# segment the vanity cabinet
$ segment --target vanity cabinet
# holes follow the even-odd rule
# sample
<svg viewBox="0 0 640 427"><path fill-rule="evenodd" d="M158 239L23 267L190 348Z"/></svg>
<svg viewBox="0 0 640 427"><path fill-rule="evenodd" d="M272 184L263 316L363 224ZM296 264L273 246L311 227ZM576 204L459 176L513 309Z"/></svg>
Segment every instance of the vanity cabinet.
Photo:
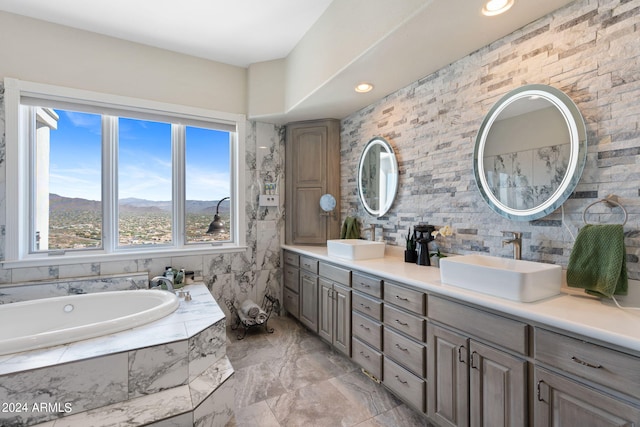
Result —
<svg viewBox="0 0 640 427"><path fill-rule="evenodd" d="M383 281L379 278L354 271L352 275L352 357L355 363L359 364L362 368L377 380L382 380L383 376L382 331L382 317L383 313L382 292Z"/></svg>
<svg viewBox="0 0 640 427"><path fill-rule="evenodd" d="M640 358L573 337L536 327L535 334L535 358L536 362L535 375L536 398L534 402L534 415L536 426L575 426L592 425L605 426L636 425L640 424L640 410L638 399L640 395Z"/></svg>
<svg viewBox="0 0 640 427"><path fill-rule="evenodd" d="M435 323L430 324L428 330L428 416L441 426L528 426L527 403L527 363L526 359L528 326L520 322L430 295L428 308L430 317ZM492 339L507 343L509 347L523 350L521 358L495 347ZM502 335L511 337L507 340L498 337ZM477 334L468 334L471 329Z"/></svg>
<svg viewBox="0 0 640 427"><path fill-rule="evenodd" d="M285 310L297 319L300 318L299 302L300 286L299 261L299 255L289 251L284 251L284 260L283 275L284 279L283 300L283 305Z"/></svg>
<svg viewBox="0 0 640 427"><path fill-rule="evenodd" d="M426 310L426 294L391 282L384 282L384 296L383 317L384 321L383 340L384 365L383 374L383 384L404 400L420 411L425 412L426 374L426 355L425 340L426 322L425 318Z"/></svg>
<svg viewBox="0 0 640 427"><path fill-rule="evenodd" d="M287 124L286 129L285 162L286 204L285 240L289 244L326 244L327 239L340 237L340 218L336 212L340 212L340 122L336 120L321 120ZM338 204L333 213L327 214L321 210L319 203L321 196L328 193L333 195Z"/></svg>
<svg viewBox="0 0 640 427"><path fill-rule="evenodd" d="M337 266L321 262L319 266L318 293L319 314L318 329L319 336L324 339L339 351L349 356L351 355L351 271Z"/></svg>
<svg viewBox="0 0 640 427"><path fill-rule="evenodd" d="M345 354L349 354L349 342L353 361L407 404L426 413L430 421L440 426L560 426L564 427L640 425L640 356L636 351L610 347L553 326L540 324L433 292L426 293L403 283L383 279L369 272L351 271L351 264L333 263L307 256L302 253L285 254L284 274L285 294L299 292L300 321ZM284 299L287 309L295 311L295 304Z"/></svg>
<svg viewBox="0 0 640 427"><path fill-rule="evenodd" d="M299 318L300 322L312 331L318 333L318 277L317 273L318 269L318 261L312 258L301 256L300 259L300 314Z"/></svg>

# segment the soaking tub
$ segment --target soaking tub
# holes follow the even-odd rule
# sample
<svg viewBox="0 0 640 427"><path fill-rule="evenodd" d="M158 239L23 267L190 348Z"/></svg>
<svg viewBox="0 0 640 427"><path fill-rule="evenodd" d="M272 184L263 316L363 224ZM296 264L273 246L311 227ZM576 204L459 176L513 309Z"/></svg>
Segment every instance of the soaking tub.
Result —
<svg viewBox="0 0 640 427"><path fill-rule="evenodd" d="M8 354L68 343L118 332L155 321L175 311L179 304L178 298L174 293L160 290L126 290L48 298L0 305L0 322L3 326L0 330L0 355Z"/></svg>

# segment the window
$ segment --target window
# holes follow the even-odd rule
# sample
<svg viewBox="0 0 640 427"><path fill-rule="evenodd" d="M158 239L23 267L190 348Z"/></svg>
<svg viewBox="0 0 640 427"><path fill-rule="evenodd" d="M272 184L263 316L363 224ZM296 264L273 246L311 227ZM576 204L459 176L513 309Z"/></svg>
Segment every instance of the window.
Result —
<svg viewBox="0 0 640 427"><path fill-rule="evenodd" d="M5 79L7 158L7 226L5 262L41 264L51 256L58 256L63 263L78 262L78 258L112 258L151 253L167 254L219 250L241 250L244 244L243 209L243 183L244 167L239 154L243 152L244 116L227 114L179 106Z"/></svg>

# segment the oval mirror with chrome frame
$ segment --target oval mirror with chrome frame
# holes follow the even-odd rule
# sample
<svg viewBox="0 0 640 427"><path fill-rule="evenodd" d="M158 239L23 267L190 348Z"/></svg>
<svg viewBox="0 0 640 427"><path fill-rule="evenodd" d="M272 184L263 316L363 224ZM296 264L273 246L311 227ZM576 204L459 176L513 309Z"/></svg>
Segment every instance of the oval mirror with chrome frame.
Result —
<svg viewBox="0 0 640 427"><path fill-rule="evenodd" d="M394 201L397 192L398 182L398 163L393 148L387 140L381 137L375 137L368 142L363 151L359 162L358 171L358 191L359 197L365 209L369 214L380 217L387 213Z"/></svg>
<svg viewBox="0 0 640 427"><path fill-rule="evenodd" d="M561 206L572 193L580 178L586 161L587 143L586 128L583 117L574 102L563 92L548 85L530 84L513 90L500 99L491 109L484 119L477 135L474 153L474 171L476 183L483 198L496 213L513 220L528 221L546 216Z"/></svg>

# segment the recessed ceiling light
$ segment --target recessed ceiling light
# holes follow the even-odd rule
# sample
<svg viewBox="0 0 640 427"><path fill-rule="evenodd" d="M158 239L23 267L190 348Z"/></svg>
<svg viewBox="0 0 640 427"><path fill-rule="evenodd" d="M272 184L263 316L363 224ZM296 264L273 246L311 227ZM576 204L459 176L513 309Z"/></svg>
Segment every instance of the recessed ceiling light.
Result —
<svg viewBox="0 0 640 427"><path fill-rule="evenodd" d="M511 8L514 3L514 0L488 0L482 10L482 13L486 16L493 16L498 15L505 12Z"/></svg>
<svg viewBox="0 0 640 427"><path fill-rule="evenodd" d="M355 91L361 93L365 93L370 91L373 89L373 85L369 83L364 83L364 82L359 84L355 87Z"/></svg>

